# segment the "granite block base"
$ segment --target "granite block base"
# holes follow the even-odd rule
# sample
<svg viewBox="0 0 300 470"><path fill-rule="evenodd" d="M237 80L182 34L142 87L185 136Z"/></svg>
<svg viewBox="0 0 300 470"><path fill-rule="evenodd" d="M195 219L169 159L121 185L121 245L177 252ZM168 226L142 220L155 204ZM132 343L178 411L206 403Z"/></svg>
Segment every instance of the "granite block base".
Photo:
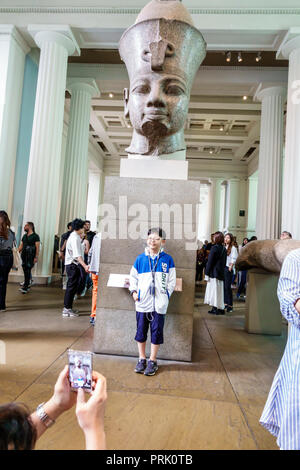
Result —
<svg viewBox="0 0 300 470"><path fill-rule="evenodd" d="M282 319L279 302L277 296L277 288L279 275L264 271L255 269L248 272L248 278L246 304L246 314L245 329L249 333L276 335L281 335L282 331Z"/></svg>
<svg viewBox="0 0 300 470"><path fill-rule="evenodd" d="M93 350L96 353L138 357L138 350L136 341L134 339L136 332L136 311L105 309L107 308L97 308ZM193 315L183 314L166 314L164 330L164 344L159 347L158 359L162 359L178 361L191 361L192 349L193 319ZM150 330L149 330L146 348L147 358L150 354Z"/></svg>

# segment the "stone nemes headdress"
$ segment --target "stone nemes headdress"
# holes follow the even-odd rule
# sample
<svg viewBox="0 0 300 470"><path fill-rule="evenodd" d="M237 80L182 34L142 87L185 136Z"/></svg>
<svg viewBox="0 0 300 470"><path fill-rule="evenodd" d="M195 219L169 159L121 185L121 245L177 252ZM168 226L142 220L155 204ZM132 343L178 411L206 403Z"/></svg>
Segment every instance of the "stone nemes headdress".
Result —
<svg viewBox="0 0 300 470"><path fill-rule="evenodd" d="M127 29L121 37L119 48L120 55L127 68L130 80L137 75L147 74L152 71L176 75L186 82L188 90L190 90L196 73L206 54L206 44L201 33L194 26L191 16L179 0L152 0L140 13L134 25Z"/></svg>

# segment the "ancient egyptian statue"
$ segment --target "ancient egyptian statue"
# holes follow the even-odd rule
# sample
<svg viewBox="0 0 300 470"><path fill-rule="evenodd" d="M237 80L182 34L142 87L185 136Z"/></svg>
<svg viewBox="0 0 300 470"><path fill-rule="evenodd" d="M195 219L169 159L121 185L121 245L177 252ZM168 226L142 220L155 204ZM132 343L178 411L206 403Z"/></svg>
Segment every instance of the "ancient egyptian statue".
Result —
<svg viewBox="0 0 300 470"><path fill-rule="evenodd" d="M195 75L206 54L206 44L200 32L194 27L192 19L185 7L177 0L152 0L140 13L134 25L125 31L120 41L119 49L121 58L125 63L128 71L130 82L130 89L124 89L125 109L125 116L130 119L133 129L132 141L126 152L133 155L146 155L155 157L183 158L178 156L181 151L185 150L184 133L184 126L187 115L191 89Z"/></svg>
<svg viewBox="0 0 300 470"><path fill-rule="evenodd" d="M276 273L280 272L284 260L290 251L300 248L300 240L262 240L249 242L241 249L236 264L237 269L242 270L247 270L253 268L257 268Z"/></svg>

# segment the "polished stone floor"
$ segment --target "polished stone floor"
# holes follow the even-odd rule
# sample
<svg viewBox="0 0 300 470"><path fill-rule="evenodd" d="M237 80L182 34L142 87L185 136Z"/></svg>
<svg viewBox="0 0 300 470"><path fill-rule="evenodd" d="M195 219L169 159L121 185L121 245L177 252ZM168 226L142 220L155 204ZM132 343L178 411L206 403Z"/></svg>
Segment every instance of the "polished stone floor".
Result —
<svg viewBox="0 0 300 470"><path fill-rule="evenodd" d="M286 340L286 326L281 337L246 334L243 328L245 303L236 301L234 311L224 317L208 315L207 306L203 306L203 295L198 291L195 301L193 352L193 363L159 361L159 370L156 376L148 377L134 373L135 358L98 355L94 357L94 368L107 377L108 385L108 397L106 413L106 426L108 449L170 449L179 450L202 449L277 449L275 439L259 425L258 420L262 411L274 374L280 361ZM79 300L76 305L82 314L79 318L61 318L63 292L60 288L33 286L29 295L21 295L14 284L10 284L8 290L8 311L0 314L0 338L6 345L6 364L0 364L0 403L11 401L23 401L32 409L50 397L57 375L67 362L67 348L86 350L92 349L93 328L89 324L89 314L90 296ZM37 449L84 449L84 440L73 409L61 416L55 425L47 431L37 444Z"/></svg>

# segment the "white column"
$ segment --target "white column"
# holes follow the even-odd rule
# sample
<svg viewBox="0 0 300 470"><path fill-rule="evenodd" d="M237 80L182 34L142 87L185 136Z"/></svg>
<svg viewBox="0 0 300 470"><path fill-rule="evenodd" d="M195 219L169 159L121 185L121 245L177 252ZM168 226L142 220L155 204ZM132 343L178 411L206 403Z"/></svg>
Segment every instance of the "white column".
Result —
<svg viewBox="0 0 300 470"><path fill-rule="evenodd" d="M67 138L62 196L62 202L60 216L60 233L64 232L67 223L75 218L80 218L85 219L86 215L88 183L88 156L89 128L91 105L91 97L100 93L94 80L83 78L73 78L67 80L67 87L71 94L71 100L68 135Z"/></svg>
<svg viewBox="0 0 300 470"><path fill-rule="evenodd" d="M209 209L209 195L210 185L207 183L200 183L200 191L199 212L198 235L198 240L203 241L206 239L210 240L210 223L209 216L210 218Z"/></svg>
<svg viewBox="0 0 300 470"><path fill-rule="evenodd" d="M300 34L293 39L289 40L282 48L281 51L284 57L289 59L288 97L287 105L286 132L283 186L282 207L282 229L291 232L294 239L300 240L300 219L298 216L300 209L300 109L300 96L299 92L300 84Z"/></svg>
<svg viewBox="0 0 300 470"><path fill-rule="evenodd" d="M281 174L283 151L283 115L286 92L286 88L279 86L274 87L267 87L257 92L256 97L262 102L261 117L260 145L259 156L258 179L257 213L256 218L256 232L258 239L275 239L279 238L281 227L281 197L282 193L281 182Z"/></svg>
<svg viewBox="0 0 300 470"><path fill-rule="evenodd" d="M254 235L256 235L256 221L257 199L258 177L257 173L255 176L250 176L248 179L248 206L247 229L247 236L251 238Z"/></svg>
<svg viewBox="0 0 300 470"><path fill-rule="evenodd" d="M25 61L26 55L30 50L27 44L13 25L0 25L0 126L0 171L1 207L11 215L15 164L16 158L19 130L19 124L22 96Z"/></svg>
<svg viewBox="0 0 300 470"><path fill-rule="evenodd" d="M224 179L220 178L211 178L212 183L211 186L211 209L212 207L211 214L211 233L215 232L220 230L220 221L221 199L221 185Z"/></svg>
<svg viewBox="0 0 300 470"><path fill-rule="evenodd" d="M27 183L24 212L24 221L33 221L40 236L42 247L38 263L37 274L47 276L52 273L52 260L56 220L56 213L58 205L59 176L61 153L67 64L68 56L74 53L76 45L74 40L61 32L57 32L53 31L38 31L34 37L36 43L41 49L34 116Z"/></svg>
<svg viewBox="0 0 300 470"><path fill-rule="evenodd" d="M239 206L239 199L240 179L230 179L229 182L228 202L229 200L228 209L228 223L227 228L228 232L232 233L236 236L236 231L239 227L238 228Z"/></svg>
<svg viewBox="0 0 300 470"><path fill-rule="evenodd" d="M100 169L99 171L93 170L89 170L89 175L88 194L86 214L86 218L91 221L91 230L96 231L98 228L98 210L100 197L101 181L101 175L102 171Z"/></svg>

